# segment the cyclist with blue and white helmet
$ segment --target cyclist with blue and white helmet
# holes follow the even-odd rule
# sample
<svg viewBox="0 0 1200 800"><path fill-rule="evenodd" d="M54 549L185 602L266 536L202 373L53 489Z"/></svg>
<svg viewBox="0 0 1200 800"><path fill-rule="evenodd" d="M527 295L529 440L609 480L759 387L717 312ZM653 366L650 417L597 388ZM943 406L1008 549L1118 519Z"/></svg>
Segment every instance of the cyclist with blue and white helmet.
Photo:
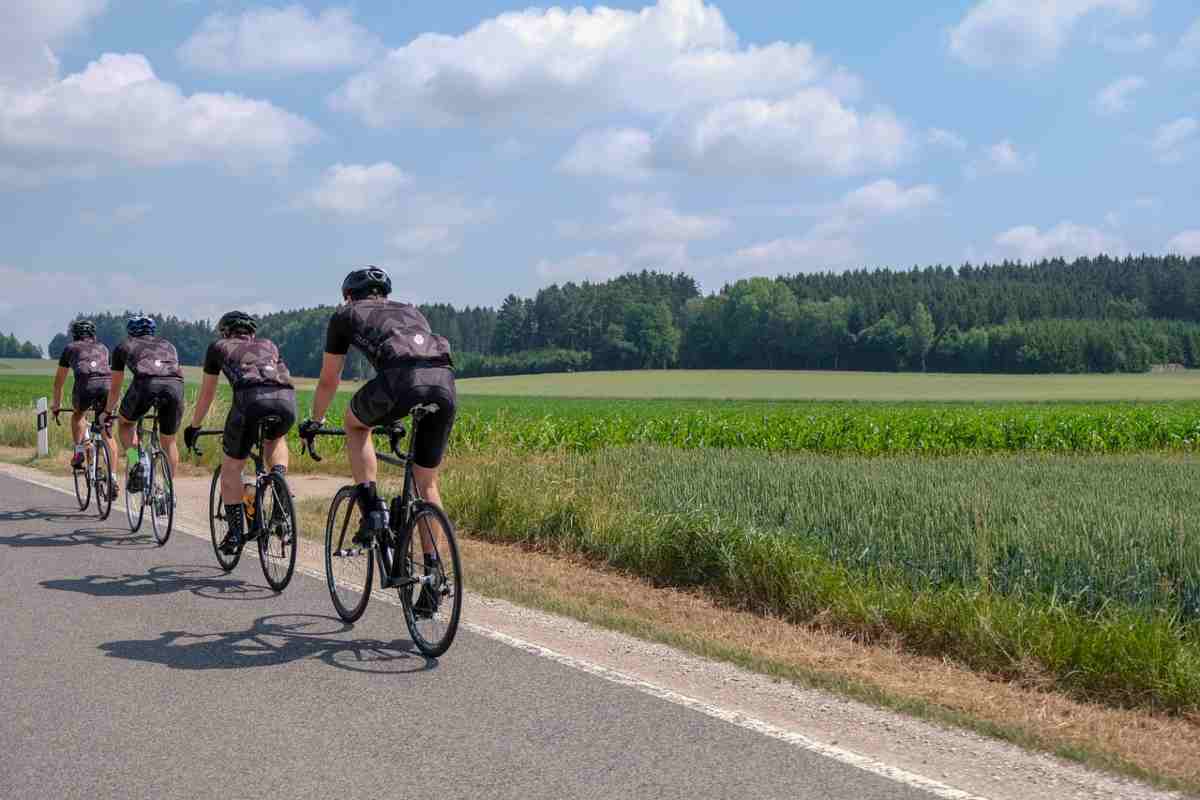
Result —
<svg viewBox="0 0 1200 800"><path fill-rule="evenodd" d="M184 413L184 382L177 351L171 343L157 335L157 322L149 316L140 315L129 318L126 327L128 337L120 343L112 355L112 373L106 408L110 417L116 407L124 380L124 371L128 367L134 376L132 384L120 404L119 435L122 447L126 449L129 478L126 491L139 493L148 477L142 474L142 466L137 461L135 430L137 422L153 408L158 408L160 440L174 475L178 467L179 455L175 439Z"/></svg>

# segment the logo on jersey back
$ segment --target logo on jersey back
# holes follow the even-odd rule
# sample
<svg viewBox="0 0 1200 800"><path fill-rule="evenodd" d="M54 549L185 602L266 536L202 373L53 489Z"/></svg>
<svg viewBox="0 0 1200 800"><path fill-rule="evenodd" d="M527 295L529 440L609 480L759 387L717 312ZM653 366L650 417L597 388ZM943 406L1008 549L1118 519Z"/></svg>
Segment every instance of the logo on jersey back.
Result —
<svg viewBox="0 0 1200 800"><path fill-rule="evenodd" d="M414 343L419 346L423 345L425 342L425 337L421 334L416 334L413 338Z"/></svg>
<svg viewBox="0 0 1200 800"><path fill-rule="evenodd" d="M97 367L97 363L95 360L91 360L93 361L90 361L90 366L93 368Z"/></svg>

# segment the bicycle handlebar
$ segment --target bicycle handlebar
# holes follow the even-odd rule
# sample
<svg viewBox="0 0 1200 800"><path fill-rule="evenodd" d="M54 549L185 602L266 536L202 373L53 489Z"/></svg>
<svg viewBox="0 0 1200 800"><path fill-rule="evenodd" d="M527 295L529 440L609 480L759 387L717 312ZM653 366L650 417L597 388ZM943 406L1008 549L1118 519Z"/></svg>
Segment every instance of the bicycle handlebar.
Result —
<svg viewBox="0 0 1200 800"><path fill-rule="evenodd" d="M302 454L306 453L318 463L324 459L316 452L315 439L319 436L346 436L346 431L342 428L323 427L306 436L301 433L300 437L302 444L301 450ZM400 451L399 444L407 433L405 426L401 422L393 426L372 428L372 436L388 436L390 448L397 458L404 458L405 454Z"/></svg>

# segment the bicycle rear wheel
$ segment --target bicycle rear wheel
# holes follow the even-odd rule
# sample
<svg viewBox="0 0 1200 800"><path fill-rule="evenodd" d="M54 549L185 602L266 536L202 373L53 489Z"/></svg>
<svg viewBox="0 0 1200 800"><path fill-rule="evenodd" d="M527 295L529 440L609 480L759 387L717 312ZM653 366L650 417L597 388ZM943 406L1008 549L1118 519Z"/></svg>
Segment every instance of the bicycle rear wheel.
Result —
<svg viewBox="0 0 1200 800"><path fill-rule="evenodd" d="M403 586L399 592L405 620L414 644L425 656L438 657L448 650L456 634L460 619L462 598L462 580L460 558L453 526L440 507L421 501L415 506L408 526L400 537L396 557L402 558L401 569L406 578L416 578L414 582Z"/></svg>
<svg viewBox="0 0 1200 800"><path fill-rule="evenodd" d="M72 468L75 494L80 511L86 511L90 503L92 488L90 476L86 460L82 468Z"/></svg>
<svg viewBox="0 0 1200 800"><path fill-rule="evenodd" d="M95 444L95 496L99 520L106 520L111 512L114 484L112 480L113 470L110 451L106 442L102 439Z"/></svg>
<svg viewBox="0 0 1200 800"><path fill-rule="evenodd" d="M130 492L126 482L125 504L127 519L131 532L137 532L140 528L144 517L145 505L147 495L146 488L148 476L143 476L142 483L142 490L138 492Z"/></svg>
<svg viewBox="0 0 1200 800"><path fill-rule="evenodd" d="M260 562L265 579L274 591L281 592L287 587L294 573L297 550L298 527L289 487L284 476L272 472L265 480L260 480L256 499L257 513L262 527L258 539Z"/></svg>
<svg viewBox="0 0 1200 800"><path fill-rule="evenodd" d="M242 550L240 548L235 554L231 555L222 552L221 546L228 534L228 526L223 499L221 493L221 469L219 465L214 471L210 487L209 506L209 522L211 542L216 559L220 567L227 573L233 570L239 562Z"/></svg>
<svg viewBox="0 0 1200 800"><path fill-rule="evenodd" d="M151 454L151 472L148 501L151 513L151 520L155 538L160 547L165 545L172 533L174 513L174 500L172 474L166 454L160 451Z"/></svg>
<svg viewBox="0 0 1200 800"><path fill-rule="evenodd" d="M371 550L357 545L352 541L362 522L355 486L346 486L339 490L331 505L327 523L325 547L325 564L328 588L334 608L344 622L354 622L362 616L369 600L372 585L374 565Z"/></svg>

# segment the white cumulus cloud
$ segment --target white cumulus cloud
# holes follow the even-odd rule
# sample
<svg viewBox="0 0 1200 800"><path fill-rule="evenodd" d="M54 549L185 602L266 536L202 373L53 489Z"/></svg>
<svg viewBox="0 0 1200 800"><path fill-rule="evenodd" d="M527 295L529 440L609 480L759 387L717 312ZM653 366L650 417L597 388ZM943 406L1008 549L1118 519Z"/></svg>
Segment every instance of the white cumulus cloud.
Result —
<svg viewBox="0 0 1200 800"><path fill-rule="evenodd" d="M4 0L0 5L0 86L19 87L42 85L57 79L60 64L52 51L70 37L81 32L89 21L104 12L107 0Z"/></svg>
<svg viewBox="0 0 1200 800"><path fill-rule="evenodd" d="M1024 66L1051 62L1062 49L1082 19L1091 14L1101 12L1120 18L1141 16L1148 9L1150 0L984 0L975 5L950 32L950 49L953 55L970 66L984 68L1005 65Z"/></svg>
<svg viewBox="0 0 1200 800"><path fill-rule="evenodd" d="M583 133L558 163L557 169L561 172L582 177L593 177L598 176L636 182L648 179L653 174L650 162L653 143L652 136L645 131L632 128L610 128Z"/></svg>
<svg viewBox="0 0 1200 800"><path fill-rule="evenodd" d="M604 280L615 277L625 271L627 262L612 253L588 251L560 259L543 259L538 262L535 269L538 275L545 279L559 281L594 280Z"/></svg>
<svg viewBox="0 0 1200 800"><path fill-rule="evenodd" d="M1200 230L1189 230L1181 233L1171 239L1167 246L1168 252L1184 256L1193 257L1200 257Z"/></svg>
<svg viewBox="0 0 1200 800"><path fill-rule="evenodd" d="M246 73L289 73L312 72L360 66L368 62L381 48L379 41L365 28L354 22L352 12L343 8L328 8L316 16L299 4L282 8L252 8L239 15L218 12L205 19L200 28L178 50L178 56L184 64L194 69L223 74Z"/></svg>
<svg viewBox="0 0 1200 800"><path fill-rule="evenodd" d="M916 211L926 208L938 202L940 198L937 188L929 184L925 184L904 188L892 180L884 179L872 183L850 192L842 199L841 208L852 215L869 216L888 216Z"/></svg>
<svg viewBox="0 0 1200 800"><path fill-rule="evenodd" d="M905 160L912 147L909 129L890 112L882 109L863 114L847 106L834 94L825 88L811 87L779 100L752 98L723 102L693 117L677 119L661 136L655 147L655 163L682 167L694 173L852 175L875 169L890 169Z"/></svg>
<svg viewBox="0 0 1200 800"><path fill-rule="evenodd" d="M1036 158L1029 154L1022 154L1010 140L1005 139L987 148L982 157L968 164L965 170L966 176L971 179L989 175L1016 174L1028 172L1036 162Z"/></svg>
<svg viewBox="0 0 1200 800"><path fill-rule="evenodd" d="M385 217L395 212L399 198L400 189L411 182L411 178L392 162L380 162L372 165L347 164L337 163L326 169L319 184L303 195L300 201L301 205L347 217L372 218Z"/></svg>
<svg viewBox="0 0 1200 800"><path fill-rule="evenodd" d="M0 89L0 164L37 165L51 171L102 166L113 160L136 166L156 166L194 162L216 162L239 168L262 164L285 165L300 147L316 139L319 132L308 122L267 102L230 93L185 95L179 88L158 78L144 55L109 53L88 65L85 70L37 88Z"/></svg>
<svg viewBox="0 0 1200 800"><path fill-rule="evenodd" d="M1043 232L1033 225L1014 227L998 235L994 241L1004 256L1029 261L1058 257L1069 260L1080 257L1103 254L1114 255L1128 253L1128 248L1120 238L1093 227L1077 225L1069 221L1065 221Z"/></svg>
<svg viewBox="0 0 1200 800"><path fill-rule="evenodd" d="M1200 131L1200 123L1194 117L1184 117L1162 125L1157 130L1151 142L1151 149L1157 158L1164 163L1176 163L1183 160L1187 151L1194 142L1198 131Z"/></svg>
<svg viewBox="0 0 1200 800"><path fill-rule="evenodd" d="M1179 69L1193 69L1200 66L1200 17L1198 17L1182 35L1177 45L1166 58L1169 66Z"/></svg>
<svg viewBox="0 0 1200 800"><path fill-rule="evenodd" d="M1126 76L1109 84L1099 91L1094 99L1093 106L1098 113L1109 116L1123 113L1130 110L1130 95L1146 87L1147 83L1145 79L1139 76Z"/></svg>
<svg viewBox="0 0 1200 800"><path fill-rule="evenodd" d="M807 44L779 42L762 46L741 44L719 9L700 0L663 0L635 12L598 6L591 9L535 8L501 14L458 36L425 33L349 79L333 97L335 107L354 113L373 126L407 121L434 126L516 121L534 125L562 125L578 118L612 112L665 113L750 95L777 96L824 78L838 91L855 91L858 81L826 64Z"/></svg>

